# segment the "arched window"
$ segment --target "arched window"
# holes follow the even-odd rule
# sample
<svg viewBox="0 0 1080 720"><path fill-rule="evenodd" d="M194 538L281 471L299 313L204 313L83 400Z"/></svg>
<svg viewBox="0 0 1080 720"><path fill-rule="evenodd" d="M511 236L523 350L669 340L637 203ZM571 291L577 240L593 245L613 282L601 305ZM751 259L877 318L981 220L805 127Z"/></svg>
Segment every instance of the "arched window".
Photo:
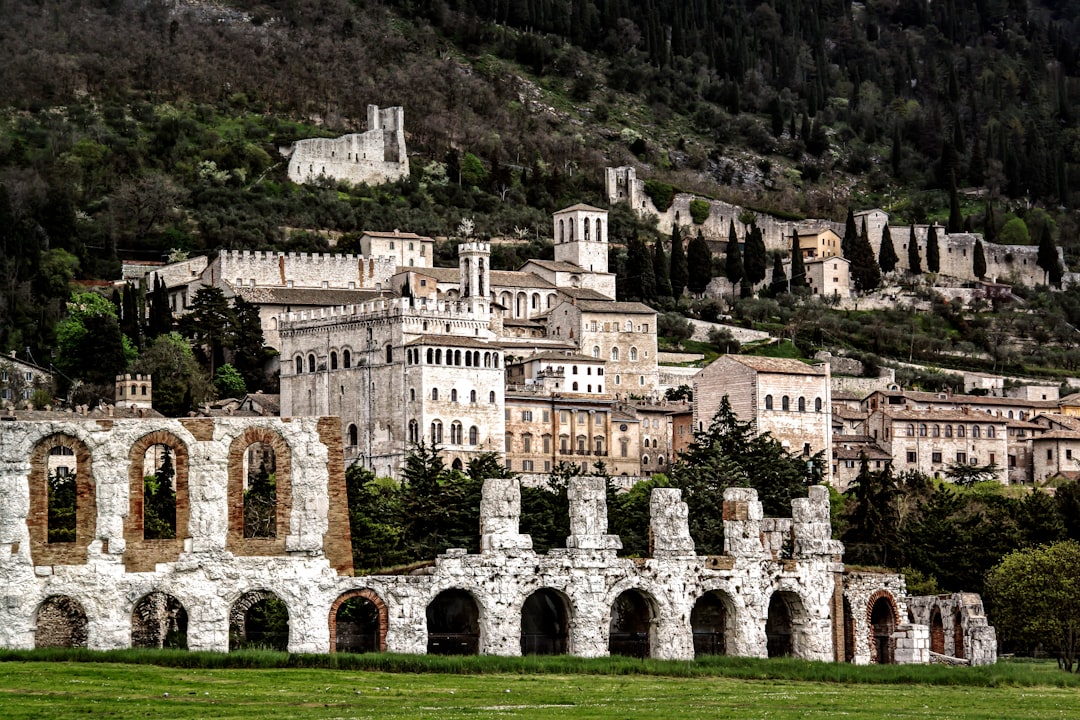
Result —
<svg viewBox="0 0 1080 720"><path fill-rule="evenodd" d="M915 428L914 424L909 423L907 426L907 436L910 437L914 437L915 435Z"/></svg>
<svg viewBox="0 0 1080 720"><path fill-rule="evenodd" d="M987 426L987 438L996 438L996 432L994 426Z"/></svg>
<svg viewBox="0 0 1080 720"><path fill-rule="evenodd" d="M638 352L636 347L631 347L629 351L629 361L637 361L638 357Z"/></svg>
<svg viewBox="0 0 1080 720"><path fill-rule="evenodd" d="M644 465L648 465L649 463L649 456L647 455L643 455L642 458L642 464Z"/></svg>
<svg viewBox="0 0 1080 720"><path fill-rule="evenodd" d="M600 350L599 346L594 346L592 351L592 355L593 357L598 359L600 356Z"/></svg>
<svg viewBox="0 0 1080 720"><path fill-rule="evenodd" d="M348 443L350 447L354 447L358 445L358 427L354 424L350 424L348 428L348 436L349 440Z"/></svg>
<svg viewBox="0 0 1080 720"><path fill-rule="evenodd" d="M456 389L452 389L450 394L450 398L451 402L457 402L458 398L457 390Z"/></svg>
<svg viewBox="0 0 1080 720"><path fill-rule="evenodd" d="M316 358L314 354L308 354L308 372L314 373L316 370Z"/></svg>
<svg viewBox="0 0 1080 720"><path fill-rule="evenodd" d="M436 388L432 388L431 393L431 400L436 401L438 400L438 394L439 396L438 389Z"/></svg>
<svg viewBox="0 0 1080 720"><path fill-rule="evenodd" d="M784 395L782 398L782 411L790 411L790 400L788 396Z"/></svg>
<svg viewBox="0 0 1080 720"><path fill-rule="evenodd" d="M611 361L617 362L619 359L619 351L618 347L613 347L610 353Z"/></svg>
<svg viewBox="0 0 1080 720"><path fill-rule="evenodd" d="M343 351L343 367L347 369L351 367L351 351L347 349Z"/></svg>
<svg viewBox="0 0 1080 720"><path fill-rule="evenodd" d="M632 320L627 320L625 323L625 331L628 332L632 332L633 328L633 324Z"/></svg>
<svg viewBox="0 0 1080 720"><path fill-rule="evenodd" d="M479 432L478 427L474 425L470 427L469 432L469 445L474 446L478 444L479 440Z"/></svg>
<svg viewBox="0 0 1080 720"><path fill-rule="evenodd" d="M798 399L798 412L805 412L806 408L805 398L801 396Z"/></svg>
<svg viewBox="0 0 1080 720"><path fill-rule="evenodd" d="M465 363L466 367L472 367L473 363L472 362L472 353L468 351L465 354Z"/></svg>
<svg viewBox="0 0 1080 720"><path fill-rule="evenodd" d="M534 310L540 310L540 296L538 293L534 293L531 297L531 308Z"/></svg>
<svg viewBox="0 0 1080 720"><path fill-rule="evenodd" d="M410 388L409 393L410 397L410 401L415 401L416 397L415 388Z"/></svg>
<svg viewBox="0 0 1080 720"><path fill-rule="evenodd" d="M302 374L303 370L303 359L300 355L295 358L295 372L298 376L298 374Z"/></svg>
<svg viewBox="0 0 1080 720"><path fill-rule="evenodd" d="M461 423L455 420L451 425L451 438L450 440L451 444L461 445L463 441L463 427Z"/></svg>
<svg viewBox="0 0 1080 720"><path fill-rule="evenodd" d="M430 439L433 444L438 444L442 443L443 427L441 421L435 419L430 426Z"/></svg>
<svg viewBox="0 0 1080 720"><path fill-rule="evenodd" d="M815 399L815 412L821 413L823 405L822 399L819 397Z"/></svg>
<svg viewBox="0 0 1080 720"><path fill-rule="evenodd" d="M338 370L338 355L336 351L331 351L330 356L330 370Z"/></svg>
<svg viewBox="0 0 1080 720"><path fill-rule="evenodd" d="M494 366L495 368L499 368L499 362L500 362L498 354L494 354L493 357Z"/></svg>
<svg viewBox="0 0 1080 720"><path fill-rule="evenodd" d="M972 438L980 438L981 434L981 430L979 425L976 424L972 426Z"/></svg>
<svg viewBox="0 0 1080 720"><path fill-rule="evenodd" d="M926 437L928 428L924 422L919 424L918 432L920 437Z"/></svg>
<svg viewBox="0 0 1080 720"><path fill-rule="evenodd" d="M496 403L496 395L495 391L489 391L489 403L493 404Z"/></svg>
<svg viewBox="0 0 1080 720"><path fill-rule="evenodd" d="M477 394L475 389L471 390L470 391L470 403L476 403L477 401Z"/></svg>
<svg viewBox="0 0 1080 720"><path fill-rule="evenodd" d="M947 424L944 427L944 436L947 438L951 438L953 435L953 429L951 425Z"/></svg>
<svg viewBox="0 0 1080 720"><path fill-rule="evenodd" d="M577 390L578 392L578 382L574 381L572 386L572 390L576 392Z"/></svg>
<svg viewBox="0 0 1080 720"><path fill-rule="evenodd" d="M572 368L572 374L574 375L578 374L578 367L577 365L573 365Z"/></svg>
<svg viewBox="0 0 1080 720"><path fill-rule="evenodd" d="M565 229L564 220L560 218L559 223L559 243L565 242Z"/></svg>
<svg viewBox="0 0 1080 720"><path fill-rule="evenodd" d="M414 419L410 419L408 426L408 439L410 443L419 443L419 427L418 422Z"/></svg>
<svg viewBox="0 0 1080 720"><path fill-rule="evenodd" d="M461 361L461 352L462 351L458 350L454 352L454 366L461 366L462 362Z"/></svg>
<svg viewBox="0 0 1080 720"><path fill-rule="evenodd" d="M435 355L434 364L438 365L442 365L442 349L435 349Z"/></svg>
<svg viewBox="0 0 1080 720"><path fill-rule="evenodd" d="M770 394L765 396L765 410L773 410L773 396Z"/></svg>
<svg viewBox="0 0 1080 720"><path fill-rule="evenodd" d="M964 425L958 425L957 428L957 437L965 437L966 433L966 429Z"/></svg>
<svg viewBox="0 0 1080 720"><path fill-rule="evenodd" d="M595 241L600 243L602 239L601 226L601 221L598 217L595 221Z"/></svg>
<svg viewBox="0 0 1080 720"><path fill-rule="evenodd" d="M428 348L426 352L426 361L428 365L433 364L434 356L434 352L432 348Z"/></svg>

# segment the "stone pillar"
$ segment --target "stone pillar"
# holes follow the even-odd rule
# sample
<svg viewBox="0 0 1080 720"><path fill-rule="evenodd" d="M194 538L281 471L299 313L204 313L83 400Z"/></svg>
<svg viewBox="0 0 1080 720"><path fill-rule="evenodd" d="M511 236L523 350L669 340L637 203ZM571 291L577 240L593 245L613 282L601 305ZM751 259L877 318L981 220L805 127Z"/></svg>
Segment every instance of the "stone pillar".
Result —
<svg viewBox="0 0 1080 720"><path fill-rule="evenodd" d="M568 491L570 523L570 535L567 539L566 546L568 550L616 550L622 547L618 536L607 534L606 482L603 477L575 477L570 479Z"/></svg>
<svg viewBox="0 0 1080 720"><path fill-rule="evenodd" d="M481 553L532 550L531 536L519 533L519 523L521 511L520 484L516 478L487 478L483 485L480 511Z"/></svg>
<svg viewBox="0 0 1080 720"><path fill-rule="evenodd" d="M695 557L695 546L688 529L688 505L682 501L680 489L670 488L654 488L651 493L650 514L651 554L654 558L667 557Z"/></svg>
<svg viewBox="0 0 1080 720"><path fill-rule="evenodd" d="M831 529L829 495L828 489L822 485L809 487L808 498L797 498L792 501L792 512L794 539L794 554L796 558L808 558L818 556L840 556L843 552L843 545L838 541L831 540Z"/></svg>
<svg viewBox="0 0 1080 720"><path fill-rule="evenodd" d="M996 663L997 652L996 632L994 626L984 625L977 625L968 627L968 646L971 665L990 665Z"/></svg>
<svg viewBox="0 0 1080 720"><path fill-rule="evenodd" d="M767 556L761 541L761 522L763 518L762 504L757 500L757 490L745 488L728 488L724 491L723 502L724 542L724 555L759 559Z"/></svg>
<svg viewBox="0 0 1080 720"><path fill-rule="evenodd" d="M895 644L894 659L896 664L928 664L930 660L930 631L928 626L919 624L900 624L891 636Z"/></svg>

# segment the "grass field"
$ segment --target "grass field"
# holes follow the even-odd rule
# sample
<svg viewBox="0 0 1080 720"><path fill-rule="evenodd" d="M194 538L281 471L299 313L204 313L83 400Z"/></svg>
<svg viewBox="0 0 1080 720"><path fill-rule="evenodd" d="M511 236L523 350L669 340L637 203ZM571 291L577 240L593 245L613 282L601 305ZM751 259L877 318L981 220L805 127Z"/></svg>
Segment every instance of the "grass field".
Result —
<svg viewBox="0 0 1080 720"><path fill-rule="evenodd" d="M193 718L286 718L293 720L312 718L611 718L675 720L683 718L1080 718L1080 690L1076 676L1057 671L1052 664L1002 664L994 668L888 667L855 668L824 663L722 659L700 663L668 663L616 660L444 658L382 657L394 667L414 667L424 672L392 672L356 669L379 664L354 655L348 669L276 666L296 664L295 656L256 652L245 656L139 653L137 663L109 661L115 654L68 654L83 661L40 661L58 654L4 653L0 660L0 718ZM315 656L300 656L300 663L329 664Z"/></svg>

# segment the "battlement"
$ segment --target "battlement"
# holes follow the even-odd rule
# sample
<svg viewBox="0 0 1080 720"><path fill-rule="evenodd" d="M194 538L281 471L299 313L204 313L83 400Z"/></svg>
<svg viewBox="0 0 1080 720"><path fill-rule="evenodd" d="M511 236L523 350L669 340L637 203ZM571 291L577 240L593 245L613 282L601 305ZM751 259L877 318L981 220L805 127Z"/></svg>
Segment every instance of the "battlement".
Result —
<svg viewBox="0 0 1080 720"><path fill-rule="evenodd" d="M375 105L368 105L368 130L362 133L354 133L334 138L312 138L297 141L286 153L289 158L288 176L293 182L302 183L312 182L322 177L359 184L363 183L374 184L396 180L409 175L409 165L405 144L403 107L394 107L382 109Z"/></svg>
<svg viewBox="0 0 1080 720"><path fill-rule="evenodd" d="M432 320L445 320L483 322L476 314L472 303L461 301L430 301L426 298L387 298L363 303L314 309L305 311L284 313L278 316L280 332L285 333L323 325L330 320L338 321L353 320L361 321L397 317L414 317Z"/></svg>

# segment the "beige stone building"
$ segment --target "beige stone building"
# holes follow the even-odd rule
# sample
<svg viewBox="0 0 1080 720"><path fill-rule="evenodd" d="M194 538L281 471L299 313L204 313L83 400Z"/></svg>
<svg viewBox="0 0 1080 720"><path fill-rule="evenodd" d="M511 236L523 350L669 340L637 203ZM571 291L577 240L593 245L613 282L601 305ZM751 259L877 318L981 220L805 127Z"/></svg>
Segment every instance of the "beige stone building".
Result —
<svg viewBox="0 0 1080 720"><path fill-rule="evenodd" d="M361 254L366 257L392 258L398 267L431 268L435 241L431 238L414 233L395 230L391 232L364 231L360 238Z"/></svg>
<svg viewBox="0 0 1080 720"><path fill-rule="evenodd" d="M1035 484L1043 483L1050 478L1057 476L1070 477L1074 478L1080 476L1080 431L1072 430L1052 430L1032 437L1030 441L1031 449L1032 479Z"/></svg>
<svg viewBox="0 0 1080 720"><path fill-rule="evenodd" d="M809 259L804 262L806 284L812 294L824 297L831 297L846 298L851 296L850 261L838 256L830 256Z"/></svg>
<svg viewBox="0 0 1080 720"><path fill-rule="evenodd" d="M694 377L694 423L696 430L707 429L725 394L739 419L752 422L758 433L769 432L790 453L808 456L823 452L829 457L832 449L832 412L830 394L830 374L828 365L811 365L790 359L735 355L723 355ZM827 461L822 471L825 481L831 483L832 463Z"/></svg>
<svg viewBox="0 0 1080 720"><path fill-rule="evenodd" d="M805 260L818 259L841 256L841 248L842 242L840 236L830 228L814 228L799 231L799 248Z"/></svg>
<svg viewBox="0 0 1080 720"><path fill-rule="evenodd" d="M380 108L375 105L368 105L368 131L349 134L336 138L314 138L299 140L283 153L289 158L288 175L290 180L301 184L314 182L322 178L347 181L356 184L377 184L407 177L410 171L405 142L403 107Z"/></svg>

